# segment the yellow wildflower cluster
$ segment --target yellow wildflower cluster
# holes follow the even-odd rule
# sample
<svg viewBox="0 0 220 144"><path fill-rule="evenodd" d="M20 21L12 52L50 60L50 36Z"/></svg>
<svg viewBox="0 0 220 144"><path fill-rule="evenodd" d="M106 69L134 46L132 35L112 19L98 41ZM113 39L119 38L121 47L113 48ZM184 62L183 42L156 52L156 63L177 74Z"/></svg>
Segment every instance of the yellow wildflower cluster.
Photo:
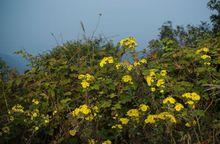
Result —
<svg viewBox="0 0 220 144"><path fill-rule="evenodd" d="M3 133L9 134L10 132L10 128L7 126L6 126L1 129Z"/></svg>
<svg viewBox="0 0 220 144"><path fill-rule="evenodd" d="M121 118L118 120L122 123L120 124L127 125L129 121L129 119L127 118Z"/></svg>
<svg viewBox="0 0 220 144"><path fill-rule="evenodd" d="M169 96L163 100L163 104L165 104L169 103L174 104L176 101L173 97Z"/></svg>
<svg viewBox="0 0 220 144"><path fill-rule="evenodd" d="M159 87L165 84L165 83L164 79L159 79L156 84L157 86L158 87Z"/></svg>
<svg viewBox="0 0 220 144"><path fill-rule="evenodd" d="M160 73L156 73L157 70L153 69L152 68L149 72L149 75L145 76L144 78L146 81L149 87L150 86L151 86L150 90L153 92L156 91L156 86L160 91L160 93L164 93L164 91L165 85L164 87L165 82L164 78L167 74L167 71L165 70L161 70Z"/></svg>
<svg viewBox="0 0 220 144"><path fill-rule="evenodd" d="M74 128L73 130L69 130L69 134L72 136L75 136L77 132Z"/></svg>
<svg viewBox="0 0 220 144"><path fill-rule="evenodd" d="M133 84L132 79L133 78L129 75L126 75L122 77L122 80L123 82Z"/></svg>
<svg viewBox="0 0 220 144"><path fill-rule="evenodd" d="M166 103L175 104L174 109L177 111L179 111L183 109L185 107L180 103L176 103L176 101L173 97L169 96L163 100L163 104L168 104Z"/></svg>
<svg viewBox="0 0 220 144"><path fill-rule="evenodd" d="M49 117L50 119L49 115L44 116L46 115L42 115L43 119L45 124L48 124L50 121Z"/></svg>
<svg viewBox="0 0 220 144"><path fill-rule="evenodd" d="M139 109L144 112L150 109L150 107L149 106L144 104L140 104Z"/></svg>
<svg viewBox="0 0 220 144"><path fill-rule="evenodd" d="M145 123L148 124L152 124L156 122L158 120L168 120L173 123L176 123L177 122L175 117L171 114L168 112L161 112L163 113L156 114L152 114L148 115L146 119L145 118Z"/></svg>
<svg viewBox="0 0 220 144"><path fill-rule="evenodd" d="M118 71L120 68L125 68L129 71L131 71L132 70L134 66L128 62L124 61L126 62L121 63L117 63L115 66Z"/></svg>
<svg viewBox="0 0 220 144"><path fill-rule="evenodd" d="M39 110L37 109L35 109L29 113L30 114L27 114L31 116L31 120L32 120L40 115Z"/></svg>
<svg viewBox="0 0 220 144"><path fill-rule="evenodd" d="M183 109L184 107L181 103L177 103L174 108L175 108L176 111L179 111Z"/></svg>
<svg viewBox="0 0 220 144"><path fill-rule="evenodd" d="M139 61L135 61L133 64L135 67L138 66L142 65L141 64Z"/></svg>
<svg viewBox="0 0 220 144"><path fill-rule="evenodd" d="M167 75L167 71L165 70L161 70L160 75L164 77L165 76Z"/></svg>
<svg viewBox="0 0 220 144"><path fill-rule="evenodd" d="M105 66L108 62L110 64L114 62L114 61L113 57L109 56L111 57L105 57L101 60L99 64L101 66L99 67L104 67L104 64Z"/></svg>
<svg viewBox="0 0 220 144"><path fill-rule="evenodd" d="M133 65L129 64L127 65L126 66L128 71L131 71L133 69Z"/></svg>
<svg viewBox="0 0 220 144"><path fill-rule="evenodd" d="M133 66L136 66L134 67L139 66L142 64L146 64L147 62L148 61L144 58L140 59L139 61L135 61L133 64Z"/></svg>
<svg viewBox="0 0 220 144"><path fill-rule="evenodd" d="M194 119L192 122L188 122L184 125L187 127L191 127L196 125L196 121Z"/></svg>
<svg viewBox="0 0 220 144"><path fill-rule="evenodd" d="M117 63L115 66L117 70L121 68L120 67L123 65L121 63Z"/></svg>
<svg viewBox="0 0 220 144"><path fill-rule="evenodd" d="M78 108L77 108L73 111L72 112L72 116L74 117L81 118L85 118L85 120L90 121L92 121L99 111L98 107L96 106L94 106L90 108L85 104L83 105L82 105ZM93 110L93 114L92 112Z"/></svg>
<svg viewBox="0 0 220 144"><path fill-rule="evenodd" d="M210 50L206 47L199 49L196 51L196 54L200 54L201 52L208 53L209 51Z"/></svg>
<svg viewBox="0 0 220 144"><path fill-rule="evenodd" d="M97 142L93 139L89 139L88 142L88 144L95 144Z"/></svg>
<svg viewBox="0 0 220 144"><path fill-rule="evenodd" d="M182 96L184 99L185 97L187 101L184 103L187 104L193 108L195 108L195 103L199 101L201 99L200 95L196 94L198 93L192 92L194 93L184 93Z"/></svg>
<svg viewBox="0 0 220 144"><path fill-rule="evenodd" d="M148 61L144 58L143 58L139 61L143 64L146 64L147 62Z"/></svg>
<svg viewBox="0 0 220 144"><path fill-rule="evenodd" d="M139 111L136 109L131 109L127 112L127 116L135 118L139 117Z"/></svg>
<svg viewBox="0 0 220 144"><path fill-rule="evenodd" d="M102 142L102 144L111 144L113 143L109 140L105 140L107 141Z"/></svg>
<svg viewBox="0 0 220 144"><path fill-rule="evenodd" d="M33 99L32 102L33 103L36 105L38 105L39 104L39 100L37 99Z"/></svg>
<svg viewBox="0 0 220 144"><path fill-rule="evenodd" d="M193 92L191 93L185 93L181 96L184 98L185 98L195 101L199 101L201 99L200 95L196 94L198 93Z"/></svg>
<svg viewBox="0 0 220 144"><path fill-rule="evenodd" d="M122 129L123 128L121 124L117 124L115 125L114 125L110 128L115 129Z"/></svg>
<svg viewBox="0 0 220 144"><path fill-rule="evenodd" d="M204 65L210 65L211 63L210 64L211 57L207 54L209 51L210 50L206 47L205 47L203 48L202 48L196 51L197 56L198 55L200 55L201 59L204 61Z"/></svg>
<svg viewBox="0 0 220 144"><path fill-rule="evenodd" d="M119 42L120 46L126 47L132 50L134 50L137 45L136 40L134 37L130 37L123 39Z"/></svg>
<svg viewBox="0 0 220 144"><path fill-rule="evenodd" d="M24 111L24 107L19 104L16 105L12 107L12 112L23 113Z"/></svg>
<svg viewBox="0 0 220 144"><path fill-rule="evenodd" d="M150 114L150 116L149 114L145 120L146 125L147 124L150 123L151 124L156 122L157 115L154 115Z"/></svg>
<svg viewBox="0 0 220 144"><path fill-rule="evenodd" d="M93 81L94 81L95 78L93 78L95 77L89 74L84 74L86 75L80 74L78 77L78 79L82 80L81 85L83 88L88 88L90 86L90 82Z"/></svg>
<svg viewBox="0 0 220 144"><path fill-rule="evenodd" d="M39 128L38 126L34 126L33 128L36 132L37 130L38 132Z"/></svg>
<svg viewBox="0 0 220 144"><path fill-rule="evenodd" d="M202 55L201 58L204 60L212 58L208 55Z"/></svg>
<svg viewBox="0 0 220 144"><path fill-rule="evenodd" d="M79 115L80 114L89 115L87 114L91 113L91 109L85 104L83 105L82 105L78 108L77 108L73 111L72 112L72 116L75 117Z"/></svg>

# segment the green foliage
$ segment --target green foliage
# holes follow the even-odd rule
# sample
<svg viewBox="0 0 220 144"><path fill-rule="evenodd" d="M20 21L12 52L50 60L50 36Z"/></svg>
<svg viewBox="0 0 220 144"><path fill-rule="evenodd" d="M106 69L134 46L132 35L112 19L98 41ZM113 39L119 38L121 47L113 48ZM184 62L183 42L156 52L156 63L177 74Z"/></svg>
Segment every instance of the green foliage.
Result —
<svg viewBox="0 0 220 144"><path fill-rule="evenodd" d="M193 26L189 25L186 27L178 26L174 29L171 22L166 22L160 29L160 37L151 41L149 44L150 51L147 57L137 57L146 53L135 51L137 44L133 37L122 39L116 47L112 42L107 42L101 38L97 39L87 39L78 41L68 42L61 46L58 46L48 53L37 56L34 56L23 51L18 51L17 53L28 59L32 68L21 75L17 75L12 71L8 69L4 62L0 61L0 70L1 74L0 85L0 143L101 143L105 144L118 143L220 143L220 109L219 105L220 83L220 37L216 34L215 27L212 31L208 23L202 23L198 26ZM212 10L218 10L219 4L218 0L211 0L208 5ZM123 54L130 54L132 62L122 60ZM217 19L213 19L213 24L217 24Z"/></svg>
<svg viewBox="0 0 220 144"><path fill-rule="evenodd" d="M174 49L165 50L163 49L156 51L144 59L138 60L134 57L134 63L125 62L121 61L121 51L126 54L125 48L115 47L110 43L106 43L101 40L92 40L69 42L54 49L50 53L35 57L32 57L32 68L24 74L4 82L4 92L1 91L7 103L7 107L3 108L1 117L1 142L8 143L14 142L19 143L29 142L34 143L86 143L93 140L100 143L106 140L110 140L114 143L144 143L142 142L155 143L164 142L169 143L186 142L190 140L192 142L219 141L218 137L218 129L219 118L213 115L219 113L219 109L216 105L218 102L218 94L220 82L219 67L219 61L220 53L218 37L213 38L206 38L205 42L198 43L198 47L180 46L177 45ZM201 101L195 100L192 106L187 104L188 100L181 96L185 93L191 93L195 92L200 95ZM165 99L171 96L176 100L175 104L166 104ZM207 58L203 60L202 55L209 55L211 59ZM150 119L151 115L155 117L155 122ZM216 131L214 138L212 131ZM181 104L178 110L178 103ZM1 104L6 106L6 102ZM134 51L132 56L136 55Z"/></svg>

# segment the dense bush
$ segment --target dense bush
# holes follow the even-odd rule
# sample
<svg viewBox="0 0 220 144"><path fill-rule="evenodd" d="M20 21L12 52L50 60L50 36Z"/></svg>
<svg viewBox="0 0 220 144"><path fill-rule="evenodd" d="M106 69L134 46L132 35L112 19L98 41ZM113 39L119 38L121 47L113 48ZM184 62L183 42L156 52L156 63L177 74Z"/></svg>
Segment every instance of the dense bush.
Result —
<svg viewBox="0 0 220 144"><path fill-rule="evenodd" d="M164 44L160 50L154 51L146 57L139 58L141 54L135 50L137 45L135 39L130 37L120 41L119 45L115 46L110 43L106 43L101 39L70 42L54 49L51 53L35 57L22 53L31 60L32 68L25 73L2 83L3 88L1 92L6 103L2 103L1 117L1 143L8 143L112 143L197 143L195 142L205 143L220 142L219 137L219 104L218 100L220 80L219 66L220 62L220 56L219 37L208 37L197 44L197 47L182 46L176 45L169 49L169 45ZM134 62L132 63L122 59L123 54L130 53Z"/></svg>
<svg viewBox="0 0 220 144"><path fill-rule="evenodd" d="M149 143L198 143L202 144L211 143L220 143L220 104L219 100L220 90L220 49L219 22L219 0L211 0L208 4L211 9L218 12L211 16L213 27L206 23L196 26L189 25L186 27L178 26L174 29L171 22L165 23L160 29L160 34L158 38L149 42L149 50L136 51L137 44L135 39L131 37L123 39L116 45L101 38L97 39L87 39L79 41L68 42L61 46L58 46L48 53L37 56L33 56L22 51L17 52L29 60L31 68L21 75L17 75L14 71L9 69L4 62L0 60L0 103L1 107L0 112L0 143L88 143L92 144L97 143L107 144L116 143L125 144L132 143L136 144ZM130 55L129 61L123 58L125 54Z"/></svg>

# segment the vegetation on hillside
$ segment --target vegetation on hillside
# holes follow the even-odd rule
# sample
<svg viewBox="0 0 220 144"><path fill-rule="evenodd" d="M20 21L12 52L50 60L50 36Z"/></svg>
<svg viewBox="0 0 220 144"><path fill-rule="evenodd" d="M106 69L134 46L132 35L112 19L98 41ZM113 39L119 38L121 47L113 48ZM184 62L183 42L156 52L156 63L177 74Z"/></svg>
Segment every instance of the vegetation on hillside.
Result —
<svg viewBox="0 0 220 144"><path fill-rule="evenodd" d="M55 48L49 53L41 55L35 57L22 51L17 52L29 60L32 68L21 75L17 75L12 71L0 60L0 103L1 107L0 112L0 143L84 143L97 144L132 143L136 144L149 143L196 143L200 144L211 143L220 143L220 53L219 16L220 0L211 0L208 4L211 9L219 11L211 16L212 26L207 23L202 23L198 26L193 26L189 25L186 27L178 26L174 28L171 22L166 22L160 29L160 37L149 42L150 51L146 57L145 50L141 51L136 51L137 44L135 38L131 37L123 39L116 45L106 41L101 38L69 42ZM122 60L124 54L131 54L131 61Z"/></svg>

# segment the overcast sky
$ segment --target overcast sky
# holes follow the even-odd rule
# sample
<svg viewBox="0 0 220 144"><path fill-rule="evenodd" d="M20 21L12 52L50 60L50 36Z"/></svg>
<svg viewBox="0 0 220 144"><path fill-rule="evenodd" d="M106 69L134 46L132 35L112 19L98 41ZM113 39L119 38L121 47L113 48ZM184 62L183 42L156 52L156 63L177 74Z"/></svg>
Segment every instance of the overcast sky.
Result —
<svg viewBox="0 0 220 144"><path fill-rule="evenodd" d="M146 46L147 42L158 35L158 29L164 22L168 20L172 21L175 25L198 24L202 21L209 21L210 11L207 7L208 0L0 0L0 53L10 54L19 49L25 49L29 52L36 54L49 50L55 46L56 46L56 42L50 33L54 33L60 43L70 40L79 39L83 33L80 26L80 22L81 20L84 24L87 36L91 36L92 32L95 28L98 21L98 17L99 13L102 13L99 26L97 30L96 35L102 34L116 41L127 36L134 36L140 44L139 49Z"/></svg>

